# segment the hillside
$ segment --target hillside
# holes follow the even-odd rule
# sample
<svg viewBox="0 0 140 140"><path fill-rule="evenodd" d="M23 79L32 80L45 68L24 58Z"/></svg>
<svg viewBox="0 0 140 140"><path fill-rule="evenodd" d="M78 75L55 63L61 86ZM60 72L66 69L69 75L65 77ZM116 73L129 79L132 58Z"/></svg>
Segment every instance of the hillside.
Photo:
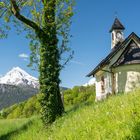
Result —
<svg viewBox="0 0 140 140"><path fill-rule="evenodd" d="M1 110L15 104L17 104L27 100L31 97L37 94L39 90L39 83L38 79L32 76L25 71L18 67L14 67L2 77L0 77L0 110ZM60 90L63 91L69 89L65 87L60 87Z"/></svg>
<svg viewBox="0 0 140 140"><path fill-rule="evenodd" d="M3 76L1 77L0 78L0 110L2 110L2 109L10 106L14 104L22 102L26 100L34 95L38 93L39 84L38 79L32 76L20 68L19 67L15 67L13 68Z"/></svg>
<svg viewBox="0 0 140 140"><path fill-rule="evenodd" d="M34 115L39 114L40 110L40 106L39 102L40 94L37 94L32 97L28 99L26 98L27 100L23 102L17 103L7 108L2 110L0 113L0 117L5 118L11 119L16 118L30 117ZM94 99L95 95L95 86L89 86L85 87L81 86L80 87L76 86L72 89L68 89L61 87L61 91L63 92L64 98L64 105L66 110L76 107L83 103L88 102L92 102L96 99ZM15 95L16 93L16 92L12 94L9 94L9 96L12 96L9 100L10 100L10 102L16 97L18 97L20 95L19 99L23 99L20 97L26 97L24 93L18 94L17 95L13 97L12 95ZM7 105L7 99L3 100ZM26 95L30 95L27 91L26 94ZM24 91L26 89L25 87ZM35 93L34 91L33 93ZM22 94L24 95L21 95Z"/></svg>
<svg viewBox="0 0 140 140"><path fill-rule="evenodd" d="M0 84L0 110L4 108L8 107L16 103L19 103L26 100L34 95L38 93L38 89L27 86L20 86L10 85L4 84Z"/></svg>
<svg viewBox="0 0 140 140"><path fill-rule="evenodd" d="M14 125L17 120L13 120L10 124L6 122L10 120L0 121L0 128L4 126L2 131L0 131L0 139L5 140L23 140L27 139L32 140L30 139L37 140L79 140L77 139L84 140L112 140L131 139L140 140L140 89L130 94L122 94L115 96L110 97L106 100L95 104L91 103L92 104L86 104L76 109L74 109L66 113L63 117L59 119L47 130L44 129L40 119L37 117L30 119L25 120L20 119L21 123Z"/></svg>

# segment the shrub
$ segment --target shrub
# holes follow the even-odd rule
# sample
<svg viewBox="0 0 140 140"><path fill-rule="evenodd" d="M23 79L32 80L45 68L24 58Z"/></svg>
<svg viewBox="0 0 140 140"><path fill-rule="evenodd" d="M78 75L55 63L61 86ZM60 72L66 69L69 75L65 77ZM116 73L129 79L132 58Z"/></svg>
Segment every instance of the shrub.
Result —
<svg viewBox="0 0 140 140"><path fill-rule="evenodd" d="M7 118L11 119L16 118L30 117L34 115L39 114L41 107L40 108L40 103L38 101L40 98L40 94L38 94L34 96L28 99L28 100L18 104L16 104L8 108L4 109L3 110L1 114L0 112L0 118ZM72 89L69 89L63 92L64 96L64 104L65 108L67 108L77 106L81 104L86 102L90 102L95 100L95 87L93 86L84 87L82 86L76 86Z"/></svg>
<svg viewBox="0 0 140 140"><path fill-rule="evenodd" d="M88 87L80 86L79 87L77 86L72 89L66 90L64 93L64 103L66 107L69 106L74 106L82 104L80 103L90 102L95 100L95 86L86 86Z"/></svg>

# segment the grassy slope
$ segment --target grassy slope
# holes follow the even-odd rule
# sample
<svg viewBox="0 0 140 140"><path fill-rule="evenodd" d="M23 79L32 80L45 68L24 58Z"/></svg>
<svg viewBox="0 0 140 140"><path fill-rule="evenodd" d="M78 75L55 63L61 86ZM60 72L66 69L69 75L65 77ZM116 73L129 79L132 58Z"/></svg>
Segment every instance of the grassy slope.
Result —
<svg viewBox="0 0 140 140"><path fill-rule="evenodd" d="M0 120L0 140L7 140L10 135L11 134L12 134L16 133L16 135L18 131L22 130L27 128L27 124L28 125L32 123L32 119L21 119L23 120L19 119L10 119L8 120Z"/></svg>
<svg viewBox="0 0 140 140"><path fill-rule="evenodd" d="M0 118L7 119L24 118L28 118L35 115L39 114L41 108L39 102L40 94L38 94L34 96L25 101L18 104L16 104L0 111ZM77 106L82 103L93 101L95 98L95 86L89 86L85 87L81 86L80 87L76 86L72 89L69 89L65 91L64 92L64 105L66 110L72 108L73 106Z"/></svg>
<svg viewBox="0 0 140 140"><path fill-rule="evenodd" d="M37 118L33 119L31 124L28 123L26 129L21 130L16 133L10 133L9 131L8 137L6 134L5 137L9 140L49 140L89 140L110 140L133 139L140 139L140 91L137 91L127 95L119 95L115 97L111 97L108 99L102 102L95 104L85 105L64 115L61 119L59 119L47 130L43 129L42 123L41 122L39 118ZM2 125L7 124L9 124L5 121ZM9 127L13 124L11 124L7 127ZM0 136L2 135L0 130ZM0 129L1 127L1 122L0 124Z"/></svg>

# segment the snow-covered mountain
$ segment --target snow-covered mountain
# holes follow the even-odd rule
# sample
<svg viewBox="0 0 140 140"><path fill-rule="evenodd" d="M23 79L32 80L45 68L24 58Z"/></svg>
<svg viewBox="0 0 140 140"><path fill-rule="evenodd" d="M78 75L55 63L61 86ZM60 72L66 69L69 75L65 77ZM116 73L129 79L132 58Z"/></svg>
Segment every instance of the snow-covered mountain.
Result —
<svg viewBox="0 0 140 140"><path fill-rule="evenodd" d="M19 103L26 100L35 95L39 93L39 84L38 79L32 76L20 68L18 67L14 67L13 69L8 72L5 76L1 77L0 78L0 110L2 110L2 109L10 106L14 104ZM66 90L68 88L61 87L60 89L62 90Z"/></svg>
<svg viewBox="0 0 140 140"><path fill-rule="evenodd" d="M95 84L95 78L90 79L87 83L86 83L82 86L90 86Z"/></svg>
<svg viewBox="0 0 140 140"><path fill-rule="evenodd" d="M26 72L20 68L18 67L14 67L13 69L9 71L6 75L0 78L0 84L14 85L17 86L29 86L34 88L38 88L39 86L39 84L38 79L30 75Z"/></svg>
<svg viewBox="0 0 140 140"><path fill-rule="evenodd" d="M39 89L28 86L19 86L4 84L0 84L0 110L2 110L4 108L11 106L11 105L19 103L24 101L37 94L38 92L38 90Z"/></svg>

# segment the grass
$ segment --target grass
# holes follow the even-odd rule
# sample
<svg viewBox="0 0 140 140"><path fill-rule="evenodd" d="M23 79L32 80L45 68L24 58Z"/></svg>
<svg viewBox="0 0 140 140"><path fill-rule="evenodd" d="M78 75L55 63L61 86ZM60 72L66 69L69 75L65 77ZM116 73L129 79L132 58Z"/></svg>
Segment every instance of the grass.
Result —
<svg viewBox="0 0 140 140"><path fill-rule="evenodd" d="M19 119L15 119L3 120L4 119L0 120L0 140L8 140L8 136L10 136L12 134L16 133L21 130L26 129L27 123L28 125L31 124L31 119L21 119L23 120Z"/></svg>
<svg viewBox="0 0 140 140"><path fill-rule="evenodd" d="M95 104L86 104L65 114L62 118L60 118L51 126L46 130L43 126L41 121L38 117L29 119L13 120L0 120L0 139L1 137L5 140L62 140L117 140L123 140L127 139L132 140L140 140L140 89L130 94L124 95L113 96L103 102L99 102ZM3 131L1 128L4 126ZM14 131L14 133L10 132ZM17 125L16 127L15 122Z"/></svg>
<svg viewBox="0 0 140 140"><path fill-rule="evenodd" d="M40 94L38 94L34 96L25 101L18 104L15 104L11 106L0 111L0 118L7 119L24 118L28 118L35 115L39 114L41 107L39 102ZM72 89L69 89L65 91L64 92L64 101L66 111L68 109L69 109L74 106L77 106L82 103L93 101L95 98L95 86L89 86L85 87L81 86L76 86Z"/></svg>

